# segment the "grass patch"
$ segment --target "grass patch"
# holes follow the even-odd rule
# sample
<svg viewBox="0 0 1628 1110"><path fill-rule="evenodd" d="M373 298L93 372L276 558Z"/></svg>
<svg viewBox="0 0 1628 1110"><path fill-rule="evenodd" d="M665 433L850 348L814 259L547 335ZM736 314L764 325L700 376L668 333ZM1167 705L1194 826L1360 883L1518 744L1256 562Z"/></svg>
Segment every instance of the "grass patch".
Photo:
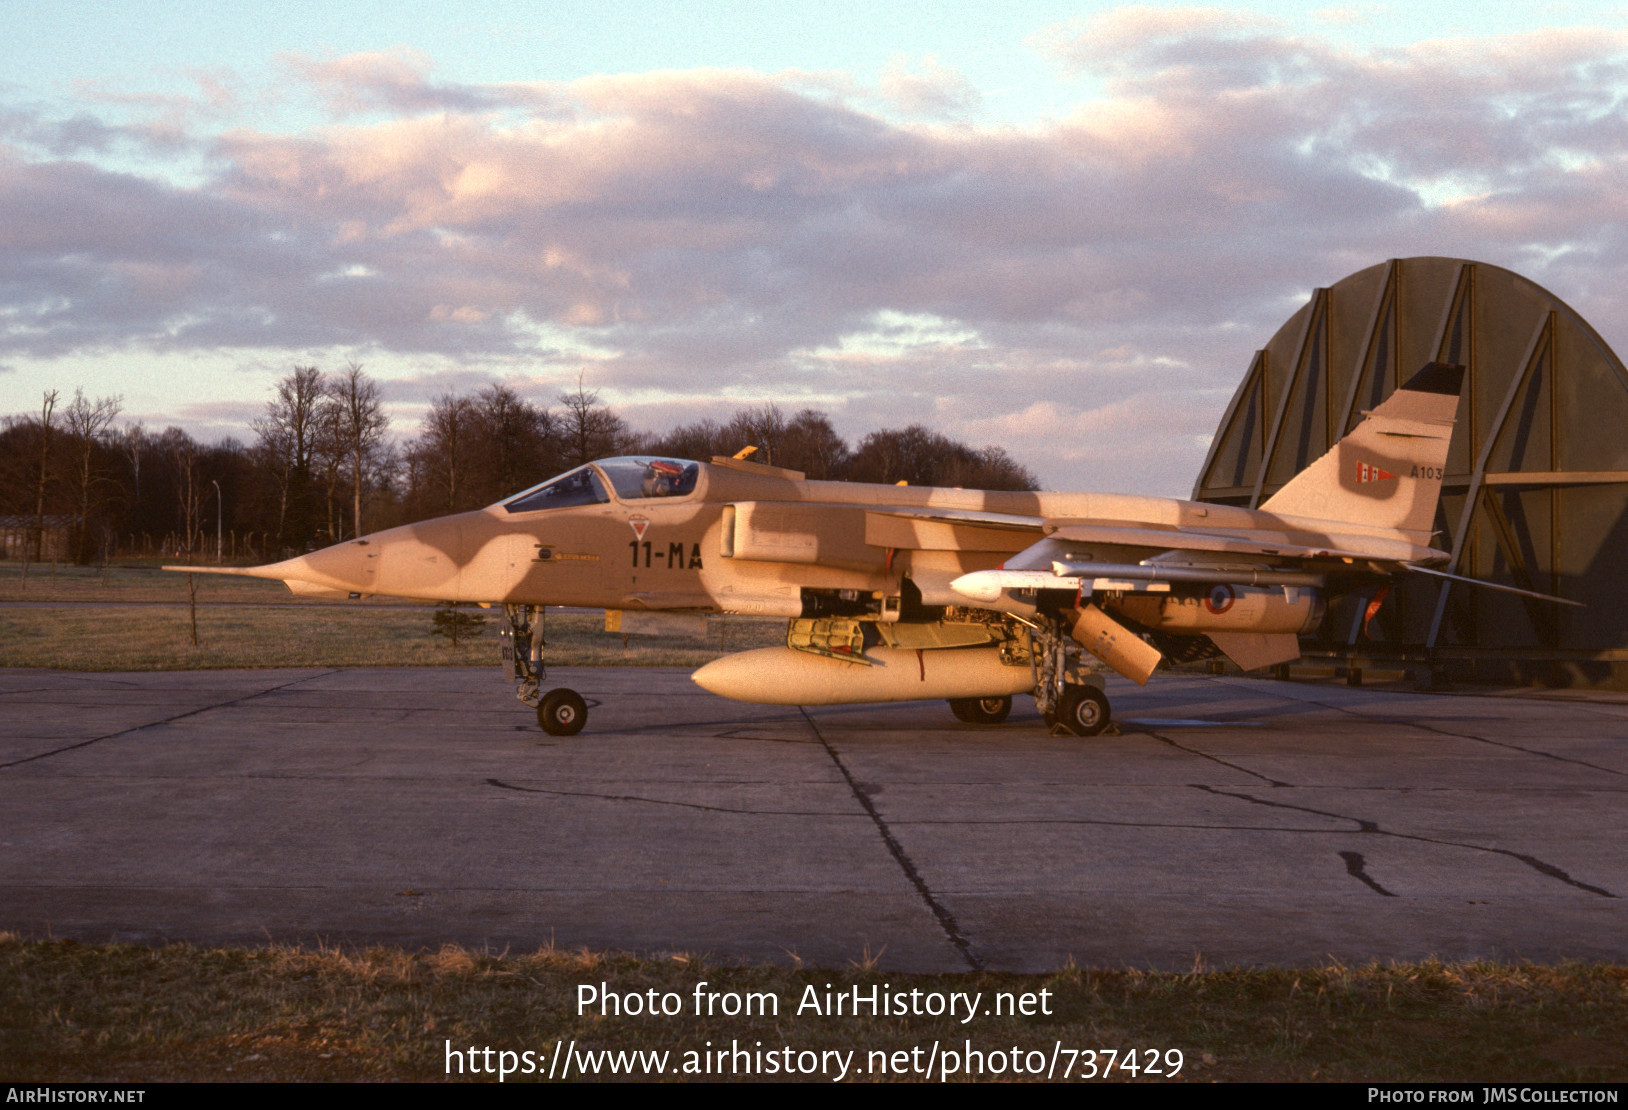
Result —
<svg viewBox="0 0 1628 1110"><path fill-rule="evenodd" d="M501 610L464 606L459 612L487 618L481 633L452 647L445 638L431 636L436 605L385 598L338 602L293 597L281 582L206 575L197 576L198 646L191 644L187 576L138 565L100 567L57 566L54 583L50 564L32 564L25 582L20 562L0 562L0 602L37 603L0 608L0 666L93 671L121 671L357 666L490 666L499 663L497 631L505 621ZM713 617L704 636L627 636L606 632L599 612L552 612L547 619L549 666L699 666L728 653L784 643L784 620L747 617Z"/></svg>
<svg viewBox="0 0 1628 1110"><path fill-rule="evenodd" d="M1068 969L1049 976L883 974L865 966L838 970L714 966L696 958L642 959L547 950L524 956L480 954L456 948L421 955L383 948L360 951L235 950L34 942L0 934L0 1070L13 1082L84 1080L132 1082L213 1079L300 1080L434 1080L445 1076L446 1044L549 1053L556 1041L575 1041L578 1050L667 1050L672 1069L689 1053L736 1042L802 1050L856 1050L854 1067L865 1067L870 1052L944 1048L1051 1053L1059 1040L1065 1049L1181 1049L1185 1060L1177 1080L1282 1080L1522 1082L1601 1082L1628 1079L1628 969L1614 966L1417 965L1154 973ZM885 984L889 991L983 992L986 1007L997 992L1049 992L1050 1016L953 1018L797 1015L797 1004L810 985L820 993ZM578 985L602 983L617 993L675 992L684 1002L682 1017L605 1017L575 1012ZM770 993L779 1000L779 1016L696 1017L693 991L702 980L715 992Z"/></svg>
<svg viewBox="0 0 1628 1110"><path fill-rule="evenodd" d="M431 606L404 608L321 606L206 605L200 602L198 613L199 646L192 646L186 605L137 605L94 607L0 609L0 666L93 671L120 671L353 666L498 666L497 630L504 619L500 610L466 609L489 618L480 636L460 639L456 648L431 632L434 610ZM606 632L599 613L553 613L547 618L549 666L699 666L729 652L784 642L784 621L748 618L713 619L704 637L630 636Z"/></svg>
<svg viewBox="0 0 1628 1110"><path fill-rule="evenodd" d="M198 646L191 644L187 575L157 571L156 565L71 566L32 563L25 580L20 562L0 562L0 601L42 603L0 610L0 666L99 671L365 666L490 666L498 663L497 631L504 619L501 611L464 607L460 612L487 617L482 633L453 646L432 634L435 606L384 598L336 602L294 597L280 581L197 575ZM605 632L600 613L553 613L548 617L549 666L698 666L731 652L784 643L784 621L753 618L712 618L705 636L625 636Z"/></svg>
<svg viewBox="0 0 1628 1110"><path fill-rule="evenodd" d="M21 602L87 602L112 603L187 602L187 575L159 570L160 562L122 562L105 567L42 563L29 563L25 578L21 561L0 561L0 601ZM280 581L197 574L199 602L223 603L312 605L312 599L295 598Z"/></svg>

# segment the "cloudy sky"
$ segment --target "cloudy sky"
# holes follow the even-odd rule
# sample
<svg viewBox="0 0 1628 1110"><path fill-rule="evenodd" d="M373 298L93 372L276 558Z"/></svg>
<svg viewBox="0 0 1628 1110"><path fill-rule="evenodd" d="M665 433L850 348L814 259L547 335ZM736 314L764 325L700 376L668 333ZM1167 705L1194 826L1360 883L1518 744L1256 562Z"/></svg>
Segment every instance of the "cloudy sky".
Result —
<svg viewBox="0 0 1628 1110"><path fill-rule="evenodd" d="M1237 8L1062 3L507 2L107 3L10 0L0 56L0 414L36 411L43 389L122 395L126 418L245 440L275 381L297 363L337 368L354 359L385 384L397 432L409 435L435 395L502 380L542 403L582 380L641 428L656 429L764 401L826 409L846 436L918 420L975 444L1000 443L1054 487L1184 495L1248 359L1313 289L1389 257L1436 254L1492 261L1528 276L1575 306L1618 350L1628 350L1628 13L1624 3L1462 5L1269 3Z"/></svg>

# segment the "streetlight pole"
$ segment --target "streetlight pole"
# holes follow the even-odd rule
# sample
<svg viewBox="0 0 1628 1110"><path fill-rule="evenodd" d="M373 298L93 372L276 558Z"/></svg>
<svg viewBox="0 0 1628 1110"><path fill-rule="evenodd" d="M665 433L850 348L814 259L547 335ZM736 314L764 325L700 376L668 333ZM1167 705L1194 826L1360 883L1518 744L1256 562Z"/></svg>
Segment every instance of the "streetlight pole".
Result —
<svg viewBox="0 0 1628 1110"><path fill-rule="evenodd" d="M214 485L217 498L217 566L223 563L222 529L223 509L221 491L217 480L211 480L211 484Z"/></svg>

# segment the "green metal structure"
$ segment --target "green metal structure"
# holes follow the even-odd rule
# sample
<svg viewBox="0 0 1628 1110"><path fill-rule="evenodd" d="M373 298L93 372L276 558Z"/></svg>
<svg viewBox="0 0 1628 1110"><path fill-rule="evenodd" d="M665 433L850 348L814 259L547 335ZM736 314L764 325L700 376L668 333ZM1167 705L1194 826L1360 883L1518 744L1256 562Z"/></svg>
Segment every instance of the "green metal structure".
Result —
<svg viewBox="0 0 1628 1110"><path fill-rule="evenodd" d="M1438 517L1438 547L1452 552L1454 573L1570 598L1586 604L1581 610L1424 578L1411 579L1384 598L1377 615L1363 626L1372 595L1348 597L1334 604L1317 638L1302 641L1305 658L1331 660L1359 680L1362 667L1403 665L1437 680L1628 687L1628 370L1587 322L1552 294L1513 272L1483 262L1418 256L1369 267L1315 292L1254 358L1219 426L1192 495L1197 500L1255 507L1323 452L1412 373L1431 360L1464 364L1468 371Z"/></svg>

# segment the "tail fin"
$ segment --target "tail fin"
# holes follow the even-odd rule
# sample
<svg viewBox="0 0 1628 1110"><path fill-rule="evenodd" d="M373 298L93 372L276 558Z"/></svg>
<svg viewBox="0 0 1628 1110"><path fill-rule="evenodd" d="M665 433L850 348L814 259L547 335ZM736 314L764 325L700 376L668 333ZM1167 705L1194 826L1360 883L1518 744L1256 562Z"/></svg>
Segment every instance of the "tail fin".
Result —
<svg viewBox="0 0 1628 1110"><path fill-rule="evenodd" d="M1403 384L1323 456L1303 470L1261 506L1262 511L1395 530L1419 545L1429 545L1464 374L1464 366L1431 362Z"/></svg>

